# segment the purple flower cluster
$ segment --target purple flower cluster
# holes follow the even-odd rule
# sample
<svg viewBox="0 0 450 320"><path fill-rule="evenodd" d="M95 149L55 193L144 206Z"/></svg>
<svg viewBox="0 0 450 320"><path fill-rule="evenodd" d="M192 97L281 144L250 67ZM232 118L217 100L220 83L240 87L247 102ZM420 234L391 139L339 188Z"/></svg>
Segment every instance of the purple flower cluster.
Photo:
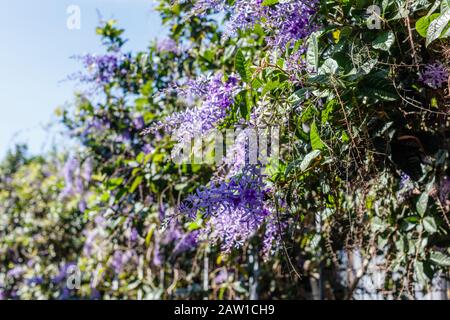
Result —
<svg viewBox="0 0 450 320"><path fill-rule="evenodd" d="M300 74L306 70L310 74L314 72L313 70L308 70L306 61L303 58L303 56L306 51L306 48L307 47L303 46L288 56L285 62L285 64L284 68L289 76L290 76L290 80L295 83L299 83L300 82L299 78L299 74Z"/></svg>
<svg viewBox="0 0 450 320"><path fill-rule="evenodd" d="M229 8L232 12L229 23L227 25L226 35L228 36L235 33L239 30L245 30L254 27L258 23L262 21L260 20L268 14L268 7L262 6L262 0L237 0L233 6Z"/></svg>
<svg viewBox="0 0 450 320"><path fill-rule="evenodd" d="M226 35L230 35L238 30L244 30L253 28L256 24L260 24L262 27L270 32L269 42L273 47L281 49L283 52L289 42L292 46L298 40L306 38L315 28L312 22L313 15L316 14L317 0L307 1L289 0L280 2L271 6L262 6L263 0L235 0L232 5L225 4L225 1L211 0L196 1L194 8L196 12L211 9L215 11L225 10L231 13L229 22L227 26Z"/></svg>
<svg viewBox="0 0 450 320"><path fill-rule="evenodd" d="M85 127L83 128L82 129L81 133L81 137L85 138L89 135L97 135L104 132L110 128L111 124L109 120L105 117L96 117L91 120L91 121L87 122ZM78 134L76 133L78 132L74 131L74 135Z"/></svg>
<svg viewBox="0 0 450 320"><path fill-rule="evenodd" d="M62 196L64 197L72 195L76 192L82 192L82 181L79 176L75 176L79 168L79 163L77 159L70 157L66 162L63 168L63 175L65 183L65 187L62 192Z"/></svg>
<svg viewBox="0 0 450 320"><path fill-rule="evenodd" d="M174 244L174 248L173 253L175 254L179 254L184 252L195 247L196 247L197 243L198 231L195 231L186 233L182 228L179 222L173 219L169 225L166 231L162 240L162 243L166 245L170 244Z"/></svg>
<svg viewBox="0 0 450 320"><path fill-rule="evenodd" d="M84 66L91 71L91 78L88 80L94 81L101 84L106 84L110 82L114 76L119 64L119 60L116 55L107 54L107 55L98 56L92 55L85 55L83 62Z"/></svg>
<svg viewBox="0 0 450 320"><path fill-rule="evenodd" d="M7 278L20 278L18 277L22 276L25 271L25 269L21 266L17 266L9 270L8 271L6 274Z"/></svg>
<svg viewBox="0 0 450 320"><path fill-rule="evenodd" d="M420 81L432 88L435 89L441 88L444 84L448 83L449 79L449 73L446 67L440 62L435 63L426 65L419 78Z"/></svg>
<svg viewBox="0 0 450 320"><path fill-rule="evenodd" d="M411 179L407 174L402 172L401 175L400 179L399 188L401 190L405 188L410 184L411 180Z"/></svg>
<svg viewBox="0 0 450 320"><path fill-rule="evenodd" d="M227 212L237 209L242 209L244 216L249 219L256 218L265 214L264 206L265 184L260 169L255 166L246 166L240 175L236 175L227 181L221 181L213 184L209 187L203 187L198 189L195 194L188 196L182 207L183 212L193 219L197 218L197 213L201 212L205 218Z"/></svg>
<svg viewBox="0 0 450 320"><path fill-rule="evenodd" d="M116 274L120 274L124 270L125 266L129 264L135 258L136 254L137 253L133 250L128 250L126 251L119 250L115 251L111 259L111 260L110 264Z"/></svg>
<svg viewBox="0 0 450 320"><path fill-rule="evenodd" d="M181 212L193 219L195 219L200 212L204 218L208 218L205 228L201 231L200 238L208 238L212 242L221 242L222 248L225 252L229 252L234 248L239 248L251 237L266 223L273 223L272 214L270 209L265 202L267 191L260 168L248 165L243 170L241 174L233 177L227 181L214 183L209 187L204 187L197 190L195 194L189 195L180 208ZM265 249L269 249L269 243L273 244L273 239L276 235L275 228L268 228L267 239Z"/></svg>
<svg viewBox="0 0 450 320"><path fill-rule="evenodd" d="M100 240L105 237L107 233L106 230L106 226L107 226L105 218L101 215L98 215L94 220L94 228L90 229L84 231L85 238L85 242L83 248L83 254L87 256L93 256L94 254L98 254L97 250L101 248L97 244Z"/></svg>
<svg viewBox="0 0 450 320"><path fill-rule="evenodd" d="M317 0L307 1L301 1L296 0L292 1L286 1L270 8L266 18L267 20L265 27L269 30L274 30L274 34L270 41L271 45L284 50L289 42L292 46L296 41L307 38L316 28L312 22L312 17L316 12Z"/></svg>
<svg viewBox="0 0 450 320"><path fill-rule="evenodd" d="M63 282L66 278L70 269L71 269L76 267L76 263L72 262L67 262L69 263L64 263L59 270L59 272L56 276L51 279L54 284L59 284Z"/></svg>
<svg viewBox="0 0 450 320"><path fill-rule="evenodd" d="M142 130L145 126L145 121L142 115L137 114L133 120L132 123L133 121L134 128L138 130Z"/></svg>
<svg viewBox="0 0 450 320"><path fill-rule="evenodd" d="M75 57L82 61L83 66L87 71L87 73L79 73L72 76L68 79L77 80L88 83L93 83L99 86L109 84L114 78L119 71L123 74L127 70L120 70L121 65L126 58L125 55L119 54L108 54L102 55L88 54Z"/></svg>
<svg viewBox="0 0 450 320"><path fill-rule="evenodd" d="M178 45L175 40L174 40L170 38L165 38L163 39L159 39L156 44L156 49L159 53L163 53L166 52L178 54L180 51Z"/></svg>
<svg viewBox="0 0 450 320"><path fill-rule="evenodd" d="M263 239L263 248L262 250L264 254L264 259L268 261L273 248L278 248L280 244L281 234L286 228L287 226L286 222L280 221L276 215L273 213L266 218L265 231Z"/></svg>
<svg viewBox="0 0 450 320"><path fill-rule="evenodd" d="M198 81L189 81L186 88L179 91L182 95L194 95L203 101L200 107L186 110L184 112L176 113L166 118L164 123L160 123L158 127L162 127L176 135L179 142L190 143L192 138L198 135L205 135L226 117L227 112L234 102L235 96L238 90L238 79L234 76L229 76L227 80L223 81L223 73L218 73L207 80L201 79Z"/></svg>
<svg viewBox="0 0 450 320"><path fill-rule="evenodd" d="M439 189L439 197L441 202L445 205L447 205L448 202L450 202L449 196L450 194L450 178L448 177L443 177L440 182Z"/></svg>
<svg viewBox="0 0 450 320"><path fill-rule="evenodd" d="M80 195L81 197L78 207L81 212L85 211L87 207L85 196L85 190L87 185L91 180L93 169L93 163L92 159L87 159L82 165L79 160L73 157L69 157L64 166L62 171L64 180L65 182L65 186L61 193L61 197L63 198L76 195Z"/></svg>

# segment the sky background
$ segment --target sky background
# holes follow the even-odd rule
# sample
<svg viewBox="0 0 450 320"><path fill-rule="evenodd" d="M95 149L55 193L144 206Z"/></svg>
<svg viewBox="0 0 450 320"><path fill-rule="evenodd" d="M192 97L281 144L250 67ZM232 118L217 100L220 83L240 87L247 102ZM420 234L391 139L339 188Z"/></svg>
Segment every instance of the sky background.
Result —
<svg viewBox="0 0 450 320"><path fill-rule="evenodd" d="M129 39L124 50L144 50L153 39L164 34L166 29L162 27L158 13L153 10L154 4L153 0L14 0L0 0L0 39L1 43L0 62L0 159L4 156L7 150L16 143L28 143L31 153L35 154L45 151L56 141L53 134L45 126L55 118L54 111L57 107L71 101L76 84L69 81L62 81L69 75L80 70L80 62L69 58L74 55L79 54L104 52L95 33L95 28L98 24L97 8L104 19L118 19L118 26L125 29L124 37ZM69 30L66 25L68 17L67 8L71 5L77 5L81 12L81 30Z"/></svg>

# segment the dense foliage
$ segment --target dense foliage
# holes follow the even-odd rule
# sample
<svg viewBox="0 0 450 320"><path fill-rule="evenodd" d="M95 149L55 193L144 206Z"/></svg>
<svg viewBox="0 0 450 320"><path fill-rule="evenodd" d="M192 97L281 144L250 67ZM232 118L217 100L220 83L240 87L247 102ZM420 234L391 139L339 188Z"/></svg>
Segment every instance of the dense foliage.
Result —
<svg viewBox="0 0 450 320"><path fill-rule="evenodd" d="M213 299L260 298L264 299L355 298L357 290L365 290L377 298L414 298L430 289L433 279L449 276L450 258L450 171L449 167L450 49L450 1L392 0L377 1L225 0L172 1L161 0L157 9L170 31L168 38L156 40L145 52L124 52L125 39L114 21L103 22L97 30L107 53L77 57L86 69L70 77L84 86L72 105L57 111L69 137L79 143L75 151L59 146L52 153L30 158L22 145L10 152L0 167L0 292L1 298L148 299L208 298ZM252 161L253 133L268 140L273 154ZM220 157L209 138L221 136L223 132L234 132L235 139ZM200 137L204 143L187 148ZM184 149L183 161L174 161Z"/></svg>

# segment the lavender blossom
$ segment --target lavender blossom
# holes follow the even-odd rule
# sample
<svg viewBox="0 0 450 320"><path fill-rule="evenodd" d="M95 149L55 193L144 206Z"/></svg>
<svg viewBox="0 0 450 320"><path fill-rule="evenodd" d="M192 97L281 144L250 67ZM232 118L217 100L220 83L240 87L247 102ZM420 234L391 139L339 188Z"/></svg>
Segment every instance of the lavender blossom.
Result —
<svg viewBox="0 0 450 320"><path fill-rule="evenodd" d="M317 0L307 1L285 1L274 6L270 10L267 17L267 27L275 32L270 41L270 44L282 50L283 51L289 42L292 46L296 41L304 39L312 33L315 29L315 27L311 20L313 16L316 12Z"/></svg>
<svg viewBox="0 0 450 320"><path fill-rule="evenodd" d="M128 238L131 243L135 243L138 239L139 238L139 234L136 228L135 229L134 227L130 229Z"/></svg>
<svg viewBox="0 0 450 320"><path fill-rule="evenodd" d="M116 250L113 255L110 263L113 269L116 274L120 274L128 263L132 260L136 253L132 250L125 251Z"/></svg>
<svg viewBox="0 0 450 320"><path fill-rule="evenodd" d="M228 280L228 271L225 269L221 269L218 274L215 276L214 281L216 285L222 284Z"/></svg>
<svg viewBox="0 0 450 320"><path fill-rule="evenodd" d="M63 169L63 175L65 183L65 187L63 190L61 195L64 197L71 195L75 192L75 188L76 188L74 180L74 175L77 169L78 169L79 163L76 158L70 157L66 162Z"/></svg>
<svg viewBox="0 0 450 320"><path fill-rule="evenodd" d="M25 269L21 266L17 266L9 270L8 271L6 274L7 277L10 278L14 278L16 279L23 275L25 273Z"/></svg>
<svg viewBox="0 0 450 320"><path fill-rule="evenodd" d="M144 118L140 115L137 115L133 120L133 124L136 130L142 130L144 128L145 124Z"/></svg>
<svg viewBox="0 0 450 320"><path fill-rule="evenodd" d="M287 0L268 6L262 6L263 0L235 0L231 5L222 0L202 0L196 2L194 6L194 12L206 12L211 9L215 12L224 10L230 13L230 20L226 27L225 35L228 36L234 33L238 30L250 30L258 23L265 29L271 33L268 39L269 44L283 52L289 42L292 46L298 40L304 39L308 36L316 29L312 19L317 10L318 0L307 1Z"/></svg>
<svg viewBox="0 0 450 320"><path fill-rule="evenodd" d="M267 217L266 222L266 226L264 235L263 240L263 247L262 251L264 255L264 260L268 260L274 248L278 248L280 244L281 236L281 232L285 230L287 226L286 222L280 221L276 215L272 210L271 214Z"/></svg>
<svg viewBox="0 0 450 320"><path fill-rule="evenodd" d="M165 38L157 41L156 46L156 50L161 53L168 52L178 54L180 50L175 40L174 40L170 38Z"/></svg>
<svg viewBox="0 0 450 320"><path fill-rule="evenodd" d="M151 153L155 150L153 146L150 144L146 144L142 147L142 151L143 151L145 155L147 155Z"/></svg>
<svg viewBox="0 0 450 320"><path fill-rule="evenodd" d="M201 230L200 239L207 238L212 242L221 242L223 251L228 252L235 248L239 248L249 239L266 223L273 223L273 219L269 218L271 214L271 210L265 201L267 190L259 167L247 165L243 170L241 174L233 177L227 181L212 183L211 187L198 189L196 193L188 197L179 210L194 220L198 213L202 213L204 218L208 218L205 229ZM272 244L276 229L271 228L267 236L265 250L269 249L269 244Z"/></svg>
<svg viewBox="0 0 450 320"><path fill-rule="evenodd" d="M89 54L77 56L74 58L80 60L83 66L86 70L86 72L79 72L69 76L69 80L76 80L82 83L94 84L93 91L105 85L111 84L116 76L125 76L128 70L121 68L125 60L129 59L129 56L117 52L112 54L110 53L102 55Z"/></svg>
<svg viewBox="0 0 450 320"><path fill-rule="evenodd" d="M175 219L171 219L166 230L165 229L164 235L161 241L162 244L166 245L170 244L174 244L173 254L180 254L191 249L196 247L197 245L198 236L199 232L195 231L186 233L182 228L179 222Z"/></svg>
<svg viewBox="0 0 450 320"><path fill-rule="evenodd" d="M83 166L82 177L85 181L85 182L89 183L91 181L93 170L93 160L90 158L86 160Z"/></svg>
<svg viewBox="0 0 450 320"><path fill-rule="evenodd" d="M410 183L411 179L408 175L402 172L401 175L400 179L399 188L401 190L405 188Z"/></svg>
<svg viewBox="0 0 450 320"><path fill-rule="evenodd" d="M450 179L449 177L445 177L441 179L439 187L439 196L440 200L443 204L447 204L449 202L450 188Z"/></svg>
<svg viewBox="0 0 450 320"><path fill-rule="evenodd" d="M449 73L446 67L440 62L435 63L426 65L419 78L420 81L432 88L435 89L441 88L444 84L448 83L449 77Z"/></svg>
<svg viewBox="0 0 450 320"><path fill-rule="evenodd" d="M206 82L202 79L199 81L192 81L188 82L190 89L181 92L184 94L197 94L203 101L202 105L198 108L188 109L186 111L175 114L166 118L164 122L159 124L156 128L164 128L168 131L174 133L177 139L180 144L190 144L192 139L196 136L208 134L220 121L224 119L229 109L234 104L234 99L238 89L238 80L235 76L231 76L224 82L222 73L217 73Z"/></svg>
<svg viewBox="0 0 450 320"><path fill-rule="evenodd" d="M66 279L69 268L76 266L76 263L72 262L67 263L63 264L59 271L58 275L57 275L51 279L54 284L58 284L60 283Z"/></svg>
<svg viewBox="0 0 450 320"><path fill-rule="evenodd" d="M199 232L198 230L183 235L179 241L178 241L173 250L175 254L180 254L189 250L196 247L198 242L198 238Z"/></svg>
<svg viewBox="0 0 450 320"><path fill-rule="evenodd" d="M89 82L93 81L99 84L108 84L114 77L115 73L119 66L119 60L117 56L109 54L97 56L89 54L83 57L83 64L86 69L88 69L89 75L85 76L84 80Z"/></svg>

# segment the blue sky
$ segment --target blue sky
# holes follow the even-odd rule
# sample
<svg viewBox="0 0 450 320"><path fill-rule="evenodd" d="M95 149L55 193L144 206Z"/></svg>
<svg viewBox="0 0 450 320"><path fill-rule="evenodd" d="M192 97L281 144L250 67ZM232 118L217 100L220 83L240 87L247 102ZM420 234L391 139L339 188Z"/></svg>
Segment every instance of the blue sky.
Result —
<svg viewBox="0 0 450 320"><path fill-rule="evenodd" d="M125 29L125 37L130 39L125 48L129 50L142 50L146 48L150 40L162 35L165 30L162 26L158 13L153 10L154 2L150 0L19 0L1 0L0 5L0 39L1 43L0 58L0 157L4 156L6 150L17 142L25 142L29 144L31 152L35 154L44 151L52 145L54 134L44 127L54 118L54 109L72 100L75 83L62 81L69 75L79 70L79 62L69 58L76 54L103 52L95 32L98 21L97 8L105 19L113 18L118 20L119 26ZM66 11L70 5L78 5L81 13L81 30L69 30L66 26L68 15Z"/></svg>

